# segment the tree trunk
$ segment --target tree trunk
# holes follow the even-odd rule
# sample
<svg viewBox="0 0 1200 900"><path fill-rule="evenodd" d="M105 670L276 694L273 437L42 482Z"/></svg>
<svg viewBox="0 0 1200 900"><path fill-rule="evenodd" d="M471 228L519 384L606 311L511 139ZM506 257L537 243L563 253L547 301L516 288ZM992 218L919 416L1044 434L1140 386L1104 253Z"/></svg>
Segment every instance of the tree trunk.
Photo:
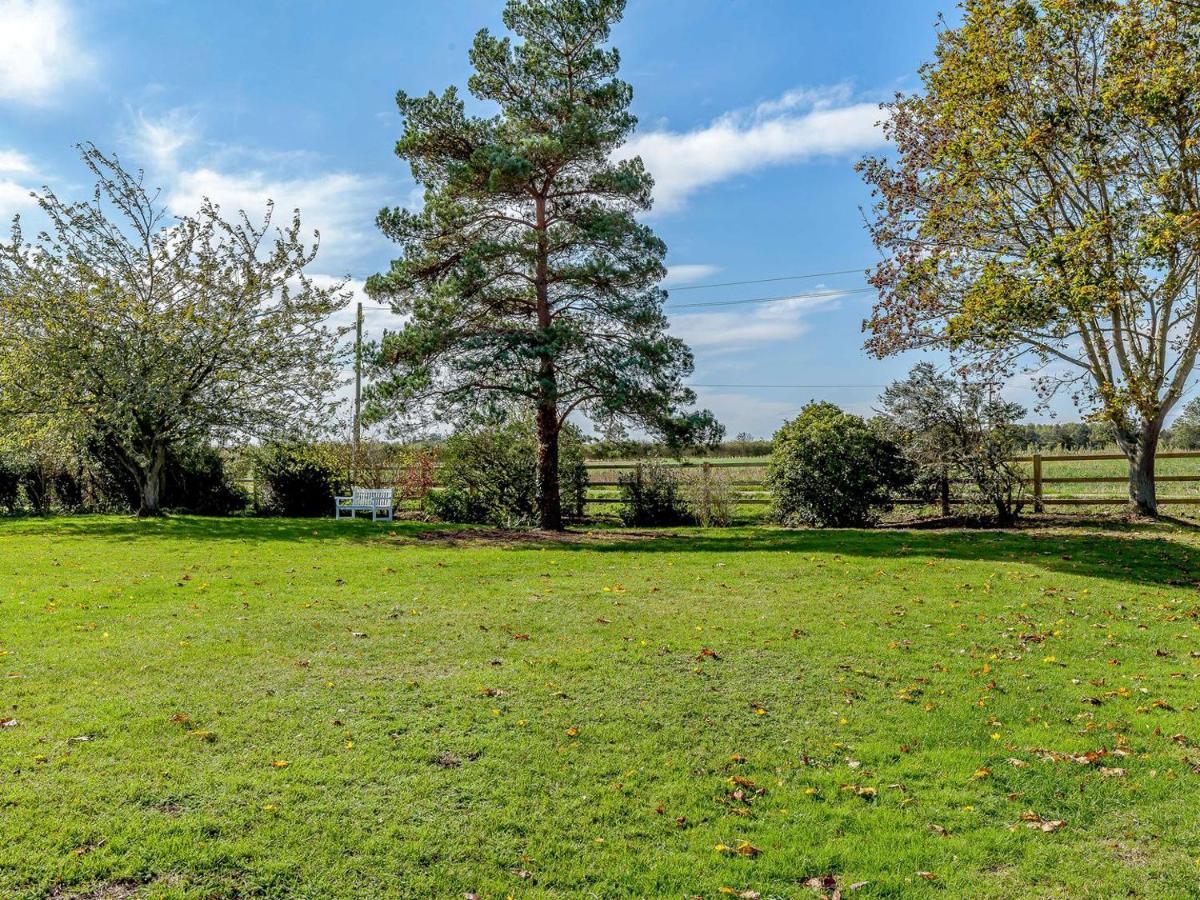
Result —
<svg viewBox="0 0 1200 900"><path fill-rule="evenodd" d="M951 513L950 494L950 482L948 473L943 472L939 480L939 489L941 513L944 517L948 517Z"/></svg>
<svg viewBox="0 0 1200 900"><path fill-rule="evenodd" d="M543 401L538 407L536 419L538 450L537 459L538 481L538 505L539 525L542 529L556 531L562 530L563 524L559 479L559 451L558 442L559 434L557 406L551 401Z"/></svg>
<svg viewBox="0 0 1200 900"><path fill-rule="evenodd" d="M161 503L163 491L165 484L166 450L164 446L157 446L152 450L150 464L144 470L141 478L138 517L146 517L157 516L161 514Z"/></svg>
<svg viewBox="0 0 1200 900"><path fill-rule="evenodd" d="M557 384L555 360L547 348L539 353L539 394L536 413L536 424L538 448L537 456L538 506L539 525L543 530L560 531L563 527L559 479L559 424L557 402ZM549 347L553 342L552 329L553 321L549 293L549 244L547 234L546 198L543 194L535 198L537 241L535 279L536 317L543 347Z"/></svg>
<svg viewBox="0 0 1200 900"><path fill-rule="evenodd" d="M1142 427L1136 435L1130 435L1118 441L1128 460L1129 470L1129 493L1130 501L1140 514L1153 517L1158 515L1158 505L1156 495L1155 472L1156 453L1161 432L1161 424L1143 422Z"/></svg>

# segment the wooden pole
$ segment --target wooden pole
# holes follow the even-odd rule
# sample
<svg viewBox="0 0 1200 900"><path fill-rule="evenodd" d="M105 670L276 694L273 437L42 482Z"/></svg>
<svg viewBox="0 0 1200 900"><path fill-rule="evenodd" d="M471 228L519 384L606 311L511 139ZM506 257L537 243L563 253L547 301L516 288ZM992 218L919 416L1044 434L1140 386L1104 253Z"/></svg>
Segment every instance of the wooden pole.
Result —
<svg viewBox="0 0 1200 900"><path fill-rule="evenodd" d="M362 364L363 312L362 301L357 303L356 325L354 414L353 435L355 455L357 456L361 442L361 386Z"/></svg>
<svg viewBox="0 0 1200 900"><path fill-rule="evenodd" d="M1033 469L1034 509L1036 513L1040 513L1044 511L1043 493L1042 457L1039 452L1034 452L1032 457Z"/></svg>

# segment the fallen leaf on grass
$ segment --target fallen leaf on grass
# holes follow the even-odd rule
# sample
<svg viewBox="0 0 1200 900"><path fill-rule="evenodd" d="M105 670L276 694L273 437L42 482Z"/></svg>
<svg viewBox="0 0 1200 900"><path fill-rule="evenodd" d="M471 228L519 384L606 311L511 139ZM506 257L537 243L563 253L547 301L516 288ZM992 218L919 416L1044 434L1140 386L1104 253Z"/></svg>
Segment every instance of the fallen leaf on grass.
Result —
<svg viewBox="0 0 1200 900"><path fill-rule="evenodd" d="M1117 778L1124 777L1127 773L1124 768L1110 767L1100 767L1099 770L1100 774L1104 777L1115 777Z"/></svg>
<svg viewBox="0 0 1200 900"><path fill-rule="evenodd" d="M286 768L290 766L290 762L285 760L274 760L271 764L273 768L281 769Z"/></svg>
<svg viewBox="0 0 1200 900"><path fill-rule="evenodd" d="M20 723L14 718L4 720L0 721L0 727L7 728L15 727Z"/></svg>
<svg viewBox="0 0 1200 900"><path fill-rule="evenodd" d="M211 743L216 741L216 737L215 733L209 730L201 729L197 729L188 732L189 735L207 743Z"/></svg>
<svg viewBox="0 0 1200 900"><path fill-rule="evenodd" d="M1010 830L1016 830L1022 824L1031 829L1047 833L1053 832L1065 826L1065 821L1059 820L1046 820L1036 813L1032 811L1024 812L1020 817L1020 821L1010 826Z"/></svg>

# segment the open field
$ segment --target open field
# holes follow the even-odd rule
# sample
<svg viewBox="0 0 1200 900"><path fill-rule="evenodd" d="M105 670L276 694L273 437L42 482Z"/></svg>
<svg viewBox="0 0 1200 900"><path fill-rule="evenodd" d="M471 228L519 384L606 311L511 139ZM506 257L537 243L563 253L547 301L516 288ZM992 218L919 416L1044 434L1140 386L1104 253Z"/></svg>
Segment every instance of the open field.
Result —
<svg viewBox="0 0 1200 900"><path fill-rule="evenodd" d="M1199 547L1194 533L1165 526L1047 533L733 530L496 541L486 532L364 522L86 518L0 521L0 895L7 897L565 897L814 896L805 880L830 875L855 897L1200 896Z"/></svg>
<svg viewBox="0 0 1200 900"><path fill-rule="evenodd" d="M1111 498L1115 507L1127 502L1127 464L1121 459L1090 459L1086 457L1115 451L1080 452L1080 459L1060 459L1074 454L1049 452L1043 455L1057 459L1043 462L1044 495L1047 499L1078 498ZM1200 457L1175 458L1165 451L1157 461L1158 495L1165 498L1194 498L1195 505L1190 503L1172 512L1189 511L1194 514L1200 503ZM729 458L684 458L681 462L686 465L700 465L706 462L716 467L728 466L739 491L749 499L762 501L768 498L765 486L767 457L733 457ZM588 461L589 471L593 485L589 490L589 498L613 501L620 496L615 484L619 475L634 465L635 461ZM739 508L739 517L750 520L762 517L767 511L764 505L746 503ZM1026 461L1018 465L1032 479L1032 464ZM1105 479L1097 481L1062 483L1054 479ZM602 511L605 503L593 505L593 511ZM679 464L673 460L665 460L668 465Z"/></svg>

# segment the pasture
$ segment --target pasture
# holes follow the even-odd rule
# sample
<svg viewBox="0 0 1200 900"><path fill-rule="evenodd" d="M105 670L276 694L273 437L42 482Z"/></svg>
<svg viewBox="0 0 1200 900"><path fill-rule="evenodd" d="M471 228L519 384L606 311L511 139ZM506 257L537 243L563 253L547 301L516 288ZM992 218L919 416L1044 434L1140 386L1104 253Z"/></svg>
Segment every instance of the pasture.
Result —
<svg viewBox="0 0 1200 900"><path fill-rule="evenodd" d="M808 897L841 889L846 896L1197 896L1200 873L1200 717L1198 713L1200 548L1192 531L1168 525L987 532L729 530L576 534L562 540L413 524L287 520L83 517L2 522L0 536L0 894L15 897Z"/></svg>

